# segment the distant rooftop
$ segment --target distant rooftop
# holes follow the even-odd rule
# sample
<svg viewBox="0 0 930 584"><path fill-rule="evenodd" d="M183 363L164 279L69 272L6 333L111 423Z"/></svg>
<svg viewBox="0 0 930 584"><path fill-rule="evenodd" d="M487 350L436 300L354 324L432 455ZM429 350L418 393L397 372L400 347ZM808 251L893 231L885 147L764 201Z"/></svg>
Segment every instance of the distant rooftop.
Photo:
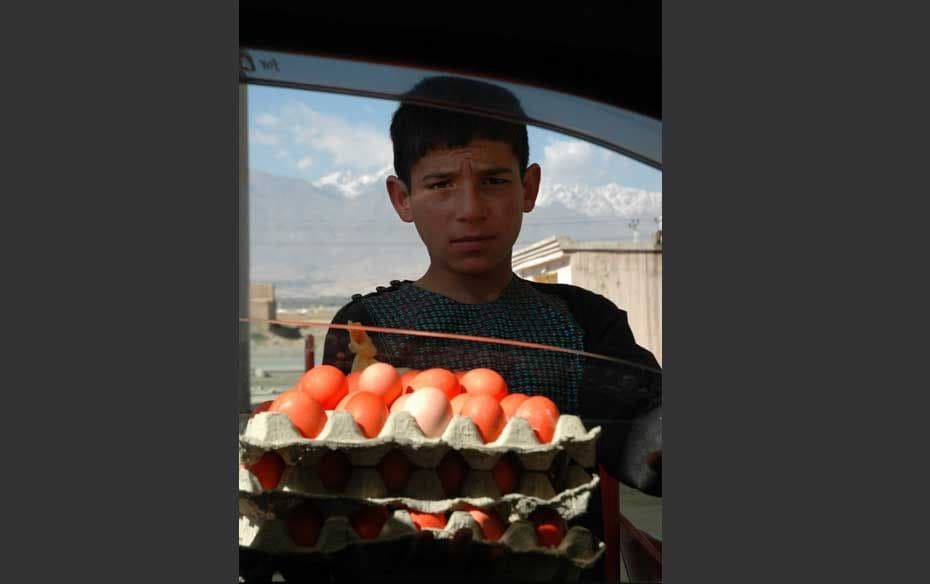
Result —
<svg viewBox="0 0 930 584"><path fill-rule="evenodd" d="M583 251L610 251L621 252L662 253L662 244L650 240L638 242L620 241L577 241L565 236L552 236L514 251L512 258L512 265L516 266L541 257L559 253L567 253Z"/></svg>

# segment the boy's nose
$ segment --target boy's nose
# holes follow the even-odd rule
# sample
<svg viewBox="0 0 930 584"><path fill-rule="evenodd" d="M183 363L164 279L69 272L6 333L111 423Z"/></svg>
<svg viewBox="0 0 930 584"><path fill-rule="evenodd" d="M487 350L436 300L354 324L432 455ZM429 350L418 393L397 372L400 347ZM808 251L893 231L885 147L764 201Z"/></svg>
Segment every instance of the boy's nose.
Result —
<svg viewBox="0 0 930 584"><path fill-rule="evenodd" d="M459 219L465 221L474 221L484 219L488 213L482 197L479 180L474 180L468 179L464 181L460 208Z"/></svg>

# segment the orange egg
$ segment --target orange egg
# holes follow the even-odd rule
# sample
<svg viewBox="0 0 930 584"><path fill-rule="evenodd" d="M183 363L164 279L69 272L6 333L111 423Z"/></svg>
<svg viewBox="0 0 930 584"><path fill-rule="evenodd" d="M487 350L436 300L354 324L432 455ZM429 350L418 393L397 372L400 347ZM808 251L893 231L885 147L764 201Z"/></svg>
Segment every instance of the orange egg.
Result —
<svg viewBox="0 0 930 584"><path fill-rule="evenodd" d="M462 405L461 415L470 418L475 424L485 444L493 442L499 437L506 423L506 417L498 401L486 394L474 394Z"/></svg>
<svg viewBox="0 0 930 584"><path fill-rule="evenodd" d="M360 427L365 437L370 438L376 437L381 430L389 414L388 409L381 396L370 392L359 391L352 394L344 406L345 411L349 412Z"/></svg>
<svg viewBox="0 0 930 584"><path fill-rule="evenodd" d="M559 417L559 412L557 406L549 399L543 396L533 396L524 401L516 411L513 417L518 417L526 419L541 443L547 443L551 442L555 431L555 427Z"/></svg>
<svg viewBox="0 0 930 584"><path fill-rule="evenodd" d="M360 371L353 371L346 376L348 388L348 393L353 393L358 390L358 382L362 372Z"/></svg>
<svg viewBox="0 0 930 584"><path fill-rule="evenodd" d="M401 379L402 389L405 391L410 384L411 380L417 376L421 371L414 369L410 369L405 372L401 374Z"/></svg>
<svg viewBox="0 0 930 584"><path fill-rule="evenodd" d="M451 401L451 405L453 410L453 415L461 415L461 410L465 403L469 399L470 395L466 393L461 393L453 398Z"/></svg>
<svg viewBox="0 0 930 584"><path fill-rule="evenodd" d="M558 547L564 539L566 531L566 525L564 520L558 513L551 509L542 507L537 509L530 514L529 520L533 523L539 545L543 547L552 548Z"/></svg>
<svg viewBox="0 0 930 584"><path fill-rule="evenodd" d="M401 378L394 367L387 363L374 363L366 368L362 371L358 381L358 391L367 391L381 396L386 405L390 405L401 393L402 388L401 383Z"/></svg>
<svg viewBox="0 0 930 584"><path fill-rule="evenodd" d="M278 484L286 466L282 458L276 452L271 451L264 453L259 460L250 465L244 465L246 469L255 475L258 479L263 489L268 490L274 489Z"/></svg>
<svg viewBox="0 0 930 584"><path fill-rule="evenodd" d="M313 368L306 372L299 380L297 388L307 393L325 409L329 410L334 409L343 396L348 393L348 381L340 369L330 365L322 365Z"/></svg>
<svg viewBox="0 0 930 584"><path fill-rule="evenodd" d="M251 417L257 414L268 410L273 402L275 400L269 400L260 403L255 406L251 413Z"/></svg>
<svg viewBox="0 0 930 584"><path fill-rule="evenodd" d="M390 409L390 413L393 413L402 410L405 402L410 394L402 394L391 404Z"/></svg>
<svg viewBox="0 0 930 584"><path fill-rule="evenodd" d="M368 506L360 509L351 515L350 519L350 523L355 531L362 539L369 540L376 539L380 533L389 516L389 512L387 508L383 506Z"/></svg>
<svg viewBox="0 0 930 584"><path fill-rule="evenodd" d="M492 467L491 472L492 477L498 488L501 496L516 491L518 483L517 470L515 465L509 457L504 456Z"/></svg>
<svg viewBox="0 0 930 584"><path fill-rule="evenodd" d="M315 546L319 537L323 523L322 517L317 509L312 503L306 502L292 512L285 521L287 529L293 542L299 546L310 547Z"/></svg>
<svg viewBox="0 0 930 584"><path fill-rule="evenodd" d="M441 460L436 469L436 472L444 492L449 498L457 496L461 489L468 471L468 466L460 454L455 451L449 451Z"/></svg>
<svg viewBox="0 0 930 584"><path fill-rule="evenodd" d="M462 378L467 372L467 371L457 370L453 372L460 383Z"/></svg>
<svg viewBox="0 0 930 584"><path fill-rule="evenodd" d="M403 490L409 479L412 469L412 465L400 450L391 450L378 462L377 469L381 476L384 484L387 489L392 492L398 492Z"/></svg>
<svg viewBox="0 0 930 584"><path fill-rule="evenodd" d="M462 377L461 384L465 391L471 394L483 394L488 395L499 401L503 399L508 393L508 388L506 382L500 374L493 370L486 368L478 368L471 370Z"/></svg>
<svg viewBox="0 0 930 584"><path fill-rule="evenodd" d="M468 510L479 526L485 541L498 541L506 529L506 525L498 513L492 509L484 510L474 507L468 506Z"/></svg>
<svg viewBox="0 0 930 584"><path fill-rule="evenodd" d="M430 513L420 512L413 510L408 510L409 513L413 522L419 531L423 529L436 529L440 530L444 529L447 523L447 519L444 513Z"/></svg>
<svg viewBox="0 0 930 584"><path fill-rule="evenodd" d="M454 373L446 369L438 368L433 368L422 371L410 381L410 385L415 391L425 387L434 387L440 389L446 396L450 400L462 392L460 384Z"/></svg>
<svg viewBox="0 0 930 584"><path fill-rule="evenodd" d="M326 489L331 491L340 492L344 491L349 481L352 470L351 463L348 458L343 452L331 450L324 454L316 465L315 470L321 481Z"/></svg>
<svg viewBox="0 0 930 584"><path fill-rule="evenodd" d="M350 392L340 400L335 409L335 410L340 411L344 410L345 409L345 405L349 399L353 394L354 393Z"/></svg>
<svg viewBox="0 0 930 584"><path fill-rule="evenodd" d="M403 405L403 411L407 411L413 416L424 435L430 438L440 437L453 416L451 405L442 390L430 387L423 387L409 394Z"/></svg>
<svg viewBox="0 0 930 584"><path fill-rule="evenodd" d="M306 438L315 438L322 430L326 423L327 417L322 407L304 391L292 389L279 395L270 406L269 411L285 413L298 431Z"/></svg>
<svg viewBox="0 0 930 584"><path fill-rule="evenodd" d="M508 420L513 417L516 411L523 402L527 400L530 396L520 393L514 393L508 395L501 400L500 404Z"/></svg>

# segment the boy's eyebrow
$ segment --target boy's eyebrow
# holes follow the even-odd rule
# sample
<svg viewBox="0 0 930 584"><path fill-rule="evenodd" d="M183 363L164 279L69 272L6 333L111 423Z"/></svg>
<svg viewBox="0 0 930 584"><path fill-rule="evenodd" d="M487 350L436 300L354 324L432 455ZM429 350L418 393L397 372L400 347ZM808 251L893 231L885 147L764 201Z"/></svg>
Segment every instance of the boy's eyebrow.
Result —
<svg viewBox="0 0 930 584"><path fill-rule="evenodd" d="M479 170L478 174L487 176L488 175L493 175L509 173L512 174L513 172L511 168L507 167L493 167L487 169Z"/></svg>
<svg viewBox="0 0 930 584"><path fill-rule="evenodd" d="M425 175L420 180L424 182L429 180L440 179L446 179L451 177L455 175L455 172L451 171L440 171Z"/></svg>
<svg viewBox="0 0 930 584"><path fill-rule="evenodd" d="M425 175L421 180L423 182L431 180L442 180L447 179L456 175L457 171L439 171ZM484 176L506 174L506 173L513 174L512 168L506 167L492 167L487 169L478 170L477 174Z"/></svg>

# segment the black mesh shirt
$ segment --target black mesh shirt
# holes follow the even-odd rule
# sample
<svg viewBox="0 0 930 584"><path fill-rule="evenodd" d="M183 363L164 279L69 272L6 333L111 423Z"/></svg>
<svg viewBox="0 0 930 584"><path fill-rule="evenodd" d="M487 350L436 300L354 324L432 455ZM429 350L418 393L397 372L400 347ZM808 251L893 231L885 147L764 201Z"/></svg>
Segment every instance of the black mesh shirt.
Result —
<svg viewBox="0 0 930 584"><path fill-rule="evenodd" d="M483 366L498 371L505 379L511 393L548 396L563 413L581 416L588 428L598 424L603 429L598 440L597 462L610 474L627 485L656 496L662 487L640 480L645 475L626 458L626 444L632 421L661 405L661 376L658 363L650 352L636 344L625 312L604 297L574 285L535 283L515 276L496 301L468 305L418 287L409 281L396 281L367 295L357 295L333 317L333 324L359 323L364 325L510 339L581 350L618 358L628 362L629 366L570 354L485 343L398 334L367 333L377 350L374 359L400 367L419 369L438 367L461 371ZM355 355L349 348L349 331L331 328L326 337L323 362L350 373ZM599 540L604 538L600 491L593 492L586 514L571 523L587 527ZM584 579L604 580L604 559L583 574Z"/></svg>
<svg viewBox="0 0 930 584"><path fill-rule="evenodd" d="M620 358L629 366L570 354L486 343L398 334L368 333L378 351L373 358L400 367L419 369L438 367L459 371L483 366L497 371L506 379L510 392L549 396L563 413L578 415L584 419L617 421L617 425L604 430L599 441L599 461L613 475L630 486L643 488L631 480L620 454L624 439L624 423L644 414L661 403L661 377L657 361L650 352L636 344L625 312L604 297L574 285L535 283L515 276L494 302L467 305L419 287L408 281L395 281L373 293L356 296L333 317L333 324L353 322L365 325L502 338L563 347ZM333 328L326 335L323 362L349 373L355 356L349 348L349 332Z"/></svg>

